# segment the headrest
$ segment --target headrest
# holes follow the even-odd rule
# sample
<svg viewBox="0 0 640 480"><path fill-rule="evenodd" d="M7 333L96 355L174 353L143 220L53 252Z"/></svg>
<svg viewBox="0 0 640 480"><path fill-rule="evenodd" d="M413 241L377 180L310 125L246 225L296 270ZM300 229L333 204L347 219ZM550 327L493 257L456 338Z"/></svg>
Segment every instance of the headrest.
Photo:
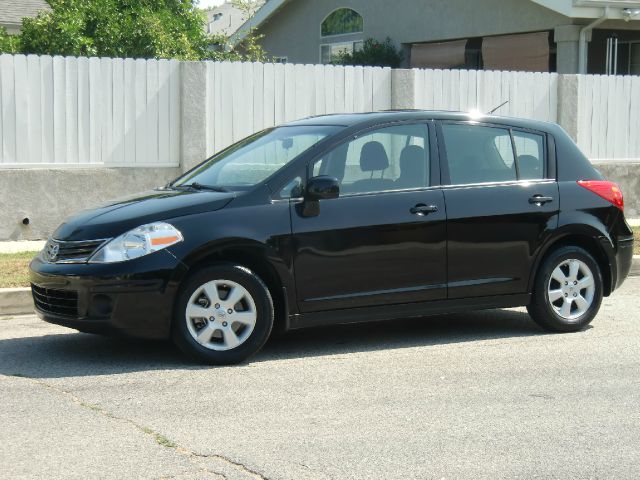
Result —
<svg viewBox="0 0 640 480"><path fill-rule="evenodd" d="M400 156L400 165L401 173L404 174L407 172L424 172L426 168L426 157L424 148L416 145L410 145L403 149Z"/></svg>
<svg viewBox="0 0 640 480"><path fill-rule="evenodd" d="M386 170L389 166L389 160L383 145L379 142L375 141L371 141L363 145L361 150L360 163L361 170L365 172L379 171Z"/></svg>
<svg viewBox="0 0 640 480"><path fill-rule="evenodd" d="M538 179L542 177L542 173L540 169L540 163L539 159L534 156L530 155L519 155L518 158L518 163L520 174L521 179Z"/></svg>

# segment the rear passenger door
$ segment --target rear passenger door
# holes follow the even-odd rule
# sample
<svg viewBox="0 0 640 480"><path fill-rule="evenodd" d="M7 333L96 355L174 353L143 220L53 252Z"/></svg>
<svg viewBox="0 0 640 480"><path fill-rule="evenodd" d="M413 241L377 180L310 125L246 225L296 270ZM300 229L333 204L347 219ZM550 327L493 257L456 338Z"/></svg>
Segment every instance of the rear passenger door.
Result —
<svg viewBox="0 0 640 480"><path fill-rule="evenodd" d="M555 171L549 161L548 139L544 133L486 124L458 122L442 122L437 126L443 173L443 189L447 210L448 298L463 298L526 293L528 286L529 276L534 259L544 241L558 225L559 197Z"/></svg>

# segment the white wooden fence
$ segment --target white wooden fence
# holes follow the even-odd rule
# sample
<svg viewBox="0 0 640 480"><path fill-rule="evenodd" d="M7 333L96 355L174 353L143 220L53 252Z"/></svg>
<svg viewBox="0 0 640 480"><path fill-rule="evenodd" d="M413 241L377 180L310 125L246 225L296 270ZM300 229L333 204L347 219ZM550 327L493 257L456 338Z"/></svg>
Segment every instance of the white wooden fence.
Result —
<svg viewBox="0 0 640 480"><path fill-rule="evenodd" d="M0 166L72 166L77 165L138 166L143 165L174 166L180 164L180 82L179 61L147 60L9 55L0 55Z"/></svg>
<svg viewBox="0 0 640 480"><path fill-rule="evenodd" d="M640 77L628 76L601 76L585 75L579 77L578 104L578 144L586 155L591 159L615 161L638 161L640 157Z"/></svg>
<svg viewBox="0 0 640 480"><path fill-rule="evenodd" d="M415 70L415 107L428 110L477 111L486 113L507 102L509 102L497 110L495 114L557 122L558 100L558 75L554 73L537 73L513 72L449 70Z"/></svg>
<svg viewBox="0 0 640 480"><path fill-rule="evenodd" d="M310 65L213 62L206 63L206 110L207 154L212 154L257 131L286 122L315 115L334 113L366 112L391 108L391 68L379 68L347 67L321 65Z"/></svg>
<svg viewBox="0 0 640 480"><path fill-rule="evenodd" d="M66 166L180 166L181 160L182 96L182 77L180 61L9 55L0 55L0 168ZM206 74L202 86L204 102L205 153L209 155L261 129L299 118L328 113L361 112L393 108L392 69L383 68L310 65L206 62ZM551 121L558 120L559 78L558 74L480 71L412 70L413 99L408 106L413 108L487 112L508 100L497 114ZM577 116L579 145L592 160L640 160L640 77L579 76Z"/></svg>

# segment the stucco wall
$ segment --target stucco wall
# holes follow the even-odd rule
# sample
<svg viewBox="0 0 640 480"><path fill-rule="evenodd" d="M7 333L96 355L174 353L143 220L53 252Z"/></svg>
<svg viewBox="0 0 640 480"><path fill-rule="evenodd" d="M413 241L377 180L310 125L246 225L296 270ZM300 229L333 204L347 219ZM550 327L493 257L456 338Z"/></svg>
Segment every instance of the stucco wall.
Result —
<svg viewBox="0 0 640 480"><path fill-rule="evenodd" d="M34 240L47 238L67 216L84 209L97 206L111 199L163 185L178 176L182 171L177 168L123 168L113 169L95 168L91 169L28 169L0 170L0 188L2 205L0 209L0 240ZM29 218L29 226L22 223L24 218Z"/></svg>
<svg viewBox="0 0 640 480"><path fill-rule="evenodd" d="M331 37L331 42L371 37L382 40L388 36L399 46L404 43L420 42L534 31L547 30L572 22L568 18L531 2L523 0L406 0L397 3L386 0L294 0L285 5L282 10L260 28L258 33L266 36L261 42L269 54L288 57L289 62L300 63L317 63L320 59L319 47L321 43L320 26L325 17L338 7L351 7L364 17L364 34Z"/></svg>
<svg viewBox="0 0 640 480"><path fill-rule="evenodd" d="M640 162L636 163L594 163L595 167L609 180L614 181L619 184L623 193L625 201L625 214L627 218L636 219L640 218Z"/></svg>

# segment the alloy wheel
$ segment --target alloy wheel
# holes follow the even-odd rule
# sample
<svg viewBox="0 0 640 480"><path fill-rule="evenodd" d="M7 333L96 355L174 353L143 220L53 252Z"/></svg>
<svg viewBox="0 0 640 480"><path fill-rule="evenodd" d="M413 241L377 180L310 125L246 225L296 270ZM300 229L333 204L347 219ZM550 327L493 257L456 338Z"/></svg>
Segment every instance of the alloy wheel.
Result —
<svg viewBox="0 0 640 480"><path fill-rule="evenodd" d="M559 263L552 272L548 282L547 299L557 315L566 320L576 320L586 313L593 303L595 294L595 282L593 273L586 263L577 259L566 259Z"/></svg>
<svg viewBox="0 0 640 480"><path fill-rule="evenodd" d="M227 280L214 280L206 283L197 288L190 297L185 312L185 319L189 333L201 345L209 349L219 351L227 351L236 348L245 342L254 330L257 319L257 312L254 299L246 288L235 282Z"/></svg>

